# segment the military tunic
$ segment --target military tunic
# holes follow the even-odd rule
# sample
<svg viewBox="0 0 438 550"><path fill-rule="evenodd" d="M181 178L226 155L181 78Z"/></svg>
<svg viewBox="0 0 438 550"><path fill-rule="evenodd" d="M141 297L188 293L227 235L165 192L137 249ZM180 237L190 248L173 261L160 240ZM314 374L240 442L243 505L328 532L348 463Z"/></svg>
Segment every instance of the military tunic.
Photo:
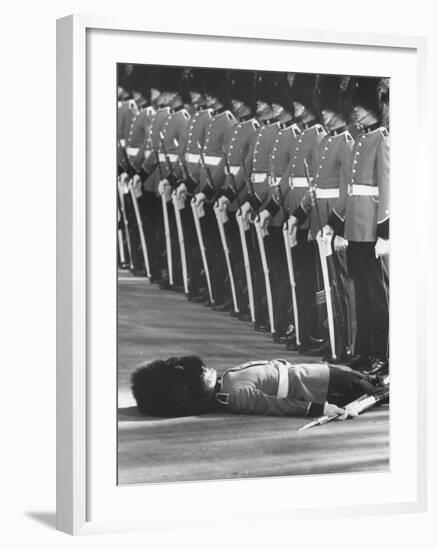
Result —
<svg viewBox="0 0 438 550"><path fill-rule="evenodd" d="M192 177L199 185L201 168L200 161L200 156L198 142L202 148L204 144L207 128L212 118L212 109L206 108L202 109L198 110L193 114L189 124L186 140L186 150L185 159L188 171ZM193 193L195 189L188 190Z"/></svg>

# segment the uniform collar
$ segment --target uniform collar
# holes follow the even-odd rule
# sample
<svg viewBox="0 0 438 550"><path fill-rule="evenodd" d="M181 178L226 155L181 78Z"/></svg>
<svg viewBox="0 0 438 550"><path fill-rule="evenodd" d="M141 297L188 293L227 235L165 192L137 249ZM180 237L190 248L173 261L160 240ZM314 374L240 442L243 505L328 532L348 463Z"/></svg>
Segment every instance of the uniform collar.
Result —
<svg viewBox="0 0 438 550"><path fill-rule="evenodd" d="M371 133L381 127L381 123L379 122L377 122L369 126L364 127L363 132L365 134Z"/></svg>
<svg viewBox="0 0 438 550"><path fill-rule="evenodd" d="M251 112L250 114L245 115L241 117L239 117L239 122L245 122L250 120L254 118L254 116Z"/></svg>
<svg viewBox="0 0 438 550"><path fill-rule="evenodd" d="M280 129L286 129L290 127L294 124L294 120L292 119L291 119L288 121L280 123Z"/></svg>
<svg viewBox="0 0 438 550"><path fill-rule="evenodd" d="M224 106L221 107L215 110L212 110L212 116L216 116L220 114L221 114L226 111L226 107Z"/></svg>
<svg viewBox="0 0 438 550"><path fill-rule="evenodd" d="M269 118L271 119L266 119L259 121L265 126L267 126L272 125L278 123L278 118Z"/></svg>
<svg viewBox="0 0 438 550"><path fill-rule="evenodd" d="M330 136L333 137L337 136L347 131L347 126L345 125L341 127L334 130L331 130L329 133Z"/></svg>
<svg viewBox="0 0 438 550"><path fill-rule="evenodd" d="M308 122L303 124L303 130L305 130L309 129L318 124L318 123L316 119L314 119Z"/></svg>
<svg viewBox="0 0 438 550"><path fill-rule="evenodd" d="M185 108L184 104L183 104L176 107L170 109L170 113L173 114L178 112L184 109Z"/></svg>

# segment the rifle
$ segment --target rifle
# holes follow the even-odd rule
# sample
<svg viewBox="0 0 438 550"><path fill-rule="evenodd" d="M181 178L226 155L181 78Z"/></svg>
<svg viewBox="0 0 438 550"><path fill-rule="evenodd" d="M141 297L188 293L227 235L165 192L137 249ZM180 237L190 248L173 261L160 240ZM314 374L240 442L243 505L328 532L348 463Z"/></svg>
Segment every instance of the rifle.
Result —
<svg viewBox="0 0 438 550"><path fill-rule="evenodd" d="M144 233L143 226L138 204L137 197L135 193L134 185L133 180L128 183L129 187L133 204L138 227L141 245L145 266L147 277L150 278L151 274L148 254L145 236ZM136 177L139 178L138 176L134 176L134 181Z"/></svg>
<svg viewBox="0 0 438 550"><path fill-rule="evenodd" d="M326 303L329 335L332 360L336 362L335 332L333 308L330 283L327 262L327 256L331 255L331 248L320 239L317 239L318 248L321 266ZM322 236L322 230L323 230L319 208L316 195L315 187L311 182L307 160L304 158L304 164L305 172L312 200L312 204L315 208L319 228Z"/></svg>
<svg viewBox="0 0 438 550"><path fill-rule="evenodd" d="M188 294L188 282L187 263L183 229L180 210L185 207L184 201L179 201L176 195L176 191L174 190L171 195L175 216L180 252L182 272L183 281L185 293ZM167 166L170 173L176 186L177 179L174 173L172 165L167 153L162 132L160 132L160 138L164 156L165 156Z"/></svg>
<svg viewBox="0 0 438 550"><path fill-rule="evenodd" d="M296 283L294 273L294 267L291 249L297 244L292 242L289 232L288 222L286 210L280 186L275 183L275 187L278 189L278 193L284 217L283 230L283 237L285 248L287 265L290 284L291 288L292 304L294 319L297 346L300 345L300 334L298 314L298 307L296 293ZM276 182L274 173L270 175L274 182Z"/></svg>
<svg viewBox="0 0 438 550"><path fill-rule="evenodd" d="M128 252L130 269L134 269L131 244L129 230L129 225L127 216L126 211L124 199L124 192L121 186L127 184L120 179L122 178L118 178L118 191L120 203L120 207L124 224L125 230L126 240Z"/></svg>
<svg viewBox="0 0 438 550"><path fill-rule="evenodd" d="M174 143L176 147L178 159L180 166L182 170L184 181L185 184L193 190L197 187L197 183L196 182L190 174L186 164L181 155L179 149L179 143L177 139L175 137L174 142Z"/></svg>
<svg viewBox="0 0 438 550"><path fill-rule="evenodd" d="M238 206L238 211L236 216L241 242L247 283L249 304L252 322L255 322L254 297L249 256L242 216L241 205L237 188L234 176L231 172L227 156L225 151L223 151L225 166L227 173L230 175L233 189L235 193Z"/></svg>
<svg viewBox="0 0 438 550"><path fill-rule="evenodd" d="M359 406L358 412L359 414L372 407L385 399L389 396L389 374L382 381L384 385L375 393L370 395L368 393L361 396L346 406L354 404L358 404ZM342 416L342 412L331 416L324 415L299 428L298 431L303 431L312 427L326 424Z"/></svg>
<svg viewBox="0 0 438 550"><path fill-rule="evenodd" d="M191 201L191 205L195 226L203 264L209 295L210 301L213 305L214 302L212 292L211 283L208 265L202 233L200 222L199 213L196 206L195 199L194 197Z"/></svg>
<svg viewBox="0 0 438 550"><path fill-rule="evenodd" d="M274 318L272 294L267 260L265 247L263 238L262 229L260 225L260 216L257 208L256 215L254 222L259 248L264 276L267 300L269 321L271 333L275 334ZM248 176L244 162L241 160L241 165L243 170L245 179L253 197L255 193L252 182Z"/></svg>
<svg viewBox="0 0 438 550"><path fill-rule="evenodd" d="M171 240L169 220L168 214L166 197L165 197L164 192L161 196L162 210L163 214L164 228L166 248L166 252L170 285L173 285L173 266L172 259ZM160 176L160 182L163 178L163 174L159 158L158 150L155 150L156 159Z"/></svg>
<svg viewBox="0 0 438 550"><path fill-rule="evenodd" d="M164 136L162 132L160 130L159 135L160 141L167 167L169 173L165 179L167 179L172 188L176 188L177 184L177 179L174 173L174 170L171 162L168 156L165 145L164 140Z"/></svg>

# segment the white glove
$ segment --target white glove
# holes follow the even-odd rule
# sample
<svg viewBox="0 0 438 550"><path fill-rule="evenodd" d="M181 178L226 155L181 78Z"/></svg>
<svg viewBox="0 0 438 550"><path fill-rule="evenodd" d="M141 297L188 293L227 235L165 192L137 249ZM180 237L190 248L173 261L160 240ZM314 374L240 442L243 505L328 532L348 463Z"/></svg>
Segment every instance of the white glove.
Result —
<svg viewBox="0 0 438 550"><path fill-rule="evenodd" d="M120 177L120 188L123 194L125 194L129 193L129 177L127 173L122 173Z"/></svg>
<svg viewBox="0 0 438 550"><path fill-rule="evenodd" d="M194 198L195 200L195 204L197 208L203 203L205 202L206 198L206 196L201 192L200 192L196 194Z"/></svg>
<svg viewBox="0 0 438 550"><path fill-rule="evenodd" d="M182 183L177 187L176 192L176 196L179 201L185 201L185 200L187 197L187 188L185 184L183 183Z"/></svg>
<svg viewBox="0 0 438 550"><path fill-rule="evenodd" d="M337 415L342 415L338 418L343 421L347 416L344 409L339 407L336 405L326 402L324 406L323 412L324 416L329 416L329 417Z"/></svg>
<svg viewBox="0 0 438 550"><path fill-rule="evenodd" d="M295 216L291 215L288 219L288 231L289 235L291 238L296 235L297 225L298 220Z"/></svg>
<svg viewBox="0 0 438 550"><path fill-rule="evenodd" d="M171 187L168 180L164 179L159 182L158 189L158 191L159 195L163 196L164 195L166 199L166 201L169 201L171 197Z"/></svg>
<svg viewBox="0 0 438 550"><path fill-rule="evenodd" d="M390 244L389 239L383 239L379 237L377 240L375 247L375 252L376 258L378 258L384 256L389 255L390 249Z"/></svg>
<svg viewBox="0 0 438 550"><path fill-rule="evenodd" d="M265 209L260 212L260 227L265 230L266 230L269 224L268 222L272 217L268 210Z"/></svg>
<svg viewBox="0 0 438 550"><path fill-rule="evenodd" d="M133 176L132 184L132 188L134 192L135 197L138 198L142 196L142 182L139 176L137 174Z"/></svg>
<svg viewBox="0 0 438 550"><path fill-rule="evenodd" d="M228 206L230 203L230 202L226 196L222 195L223 196L220 196L217 202L218 204L219 209L223 211L227 210Z"/></svg>
<svg viewBox="0 0 438 550"><path fill-rule="evenodd" d="M244 203L241 208L242 216L242 220L244 223L244 224L249 222L251 215L252 211L252 207L250 203L248 201Z"/></svg>
<svg viewBox="0 0 438 550"><path fill-rule="evenodd" d="M355 402L348 404L345 408L345 413L346 411L348 417L354 417L358 416L361 410L361 408L360 403L356 402Z"/></svg>
<svg viewBox="0 0 438 550"><path fill-rule="evenodd" d="M334 239L334 244L333 242L334 250L337 251L341 251L347 248L348 246L348 240L347 240L342 237L338 235L336 235Z"/></svg>
<svg viewBox="0 0 438 550"><path fill-rule="evenodd" d="M333 235L333 230L331 226L327 224L317 233L317 238L318 240L322 240L329 243Z"/></svg>

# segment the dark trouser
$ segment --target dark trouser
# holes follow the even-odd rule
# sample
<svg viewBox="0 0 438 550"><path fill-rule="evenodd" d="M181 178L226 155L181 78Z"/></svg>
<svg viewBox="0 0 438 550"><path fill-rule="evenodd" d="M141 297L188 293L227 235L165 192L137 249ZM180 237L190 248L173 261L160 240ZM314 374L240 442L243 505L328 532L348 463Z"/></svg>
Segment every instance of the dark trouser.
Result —
<svg viewBox="0 0 438 550"><path fill-rule="evenodd" d="M310 336L318 336L318 312L321 308L317 307L316 294L317 288L321 288L318 284L317 246L315 241L308 241L308 230L297 229L297 244L292 250L293 261L295 270L295 274L297 301L301 344L305 347L310 344Z"/></svg>
<svg viewBox="0 0 438 550"><path fill-rule="evenodd" d="M342 356L344 352L352 347L352 316L351 291L349 275L347 265L346 251L342 251L336 252L332 251L332 254L326 258L331 290L333 313L333 321L335 332L335 353L338 358Z"/></svg>
<svg viewBox="0 0 438 550"><path fill-rule="evenodd" d="M230 250L230 260L234 277L238 307L239 311L244 314L250 314L248 289L241 238L235 212L228 212L228 221L225 225L225 230L228 246ZM250 229L248 229L246 233L250 233Z"/></svg>
<svg viewBox="0 0 438 550"><path fill-rule="evenodd" d="M363 374L354 371L348 367L338 366L329 366L329 380L327 402L343 407L353 401L365 394L370 394L376 389L366 378Z"/></svg>
<svg viewBox="0 0 438 550"><path fill-rule="evenodd" d="M283 235L281 227L276 227L270 226L269 233L264 239L265 248L266 252L273 303L274 321L275 332L280 335L285 335L293 317L291 302L291 290L287 267L286 254Z"/></svg>
<svg viewBox="0 0 438 550"><path fill-rule="evenodd" d="M250 261L252 275L254 298L255 322L257 324L268 324L269 320L268 313L268 306L265 279L261 257L261 252L259 246L255 227L252 225L246 233L247 243Z"/></svg>
<svg viewBox="0 0 438 550"><path fill-rule="evenodd" d="M225 288L226 270L224 256L216 218L212 204L204 204L205 215L200 219L201 229L204 241L209 272L212 290L213 300L216 306L223 304L225 297Z"/></svg>
<svg viewBox="0 0 438 550"><path fill-rule="evenodd" d="M124 195L125 214L127 218L129 235L131 250L131 261L132 265L135 270L144 270L145 268L144 260L141 245L139 230L131 195L130 193Z"/></svg>
<svg viewBox="0 0 438 550"><path fill-rule="evenodd" d="M389 310L389 276L386 263L380 258L375 257L375 242L354 242L350 241L347 254L349 270L354 282L356 307L357 331L355 342L355 353L360 355L378 358L383 360L388 358Z"/></svg>
<svg viewBox="0 0 438 550"><path fill-rule="evenodd" d="M152 278L156 279L162 275L163 263L162 250L162 246L164 235L161 206L161 202L154 192L143 191L142 195L138 200L139 208L143 224L143 228L147 245Z"/></svg>

